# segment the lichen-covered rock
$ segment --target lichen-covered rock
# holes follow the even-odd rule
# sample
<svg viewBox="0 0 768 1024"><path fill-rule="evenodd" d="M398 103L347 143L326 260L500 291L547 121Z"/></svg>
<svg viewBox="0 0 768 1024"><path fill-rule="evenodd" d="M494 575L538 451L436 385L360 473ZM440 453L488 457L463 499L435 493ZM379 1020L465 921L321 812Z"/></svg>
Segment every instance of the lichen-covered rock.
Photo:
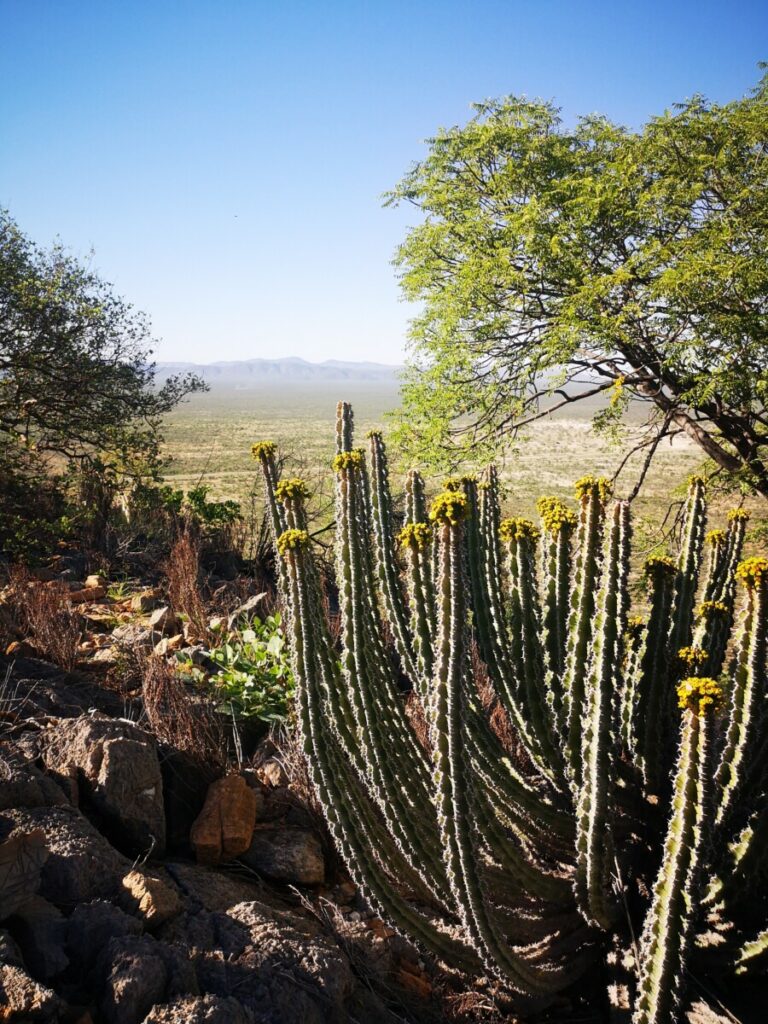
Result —
<svg viewBox="0 0 768 1024"><path fill-rule="evenodd" d="M69 911L79 903L99 897L113 897L120 891L120 882L131 867L130 862L110 845L107 841L76 808L67 805L58 807L20 808L0 812L0 840L36 830L42 830L48 854L40 872L39 893L59 908Z"/></svg>
<svg viewBox="0 0 768 1024"><path fill-rule="evenodd" d="M254 832L250 847L240 858L246 865L265 877L275 881L298 885L318 885L323 883L325 876L325 863L321 844L316 834L308 829L281 827L258 827Z"/></svg>
<svg viewBox="0 0 768 1024"><path fill-rule="evenodd" d="M105 827L114 843L127 852L162 852L165 844L165 822L161 773L155 741L150 735L130 722L94 715L58 722L44 733L43 756L49 770L64 774L75 766L81 786L95 812L103 817Z"/></svg>

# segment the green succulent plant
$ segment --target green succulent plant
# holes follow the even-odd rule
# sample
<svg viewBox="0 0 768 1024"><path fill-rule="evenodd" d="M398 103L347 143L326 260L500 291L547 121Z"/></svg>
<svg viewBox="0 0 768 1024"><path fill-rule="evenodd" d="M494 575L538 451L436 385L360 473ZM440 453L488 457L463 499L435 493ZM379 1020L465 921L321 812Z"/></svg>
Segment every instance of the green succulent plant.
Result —
<svg viewBox="0 0 768 1024"><path fill-rule="evenodd" d="M602 977L614 1006L637 1024L674 1022L684 1006L686 977L708 975L728 984L742 974L764 970L768 961L768 701L766 627L768 560L741 561L746 519L740 512L706 544L704 482L691 480L679 555L646 562L647 610L642 617L629 612L631 517L627 502L613 500L607 480L588 476L578 481L575 510L551 497L539 502L541 524L501 519L497 472L456 480L427 508L423 479L413 470L406 479L404 523L395 515L383 438L373 432L367 461L353 445L352 410L340 402L336 430L336 574L342 630L335 644L326 619L323 589L304 530L304 491L295 482L279 503L274 449L260 454L273 520L297 693L298 718L312 778L339 851L369 905L427 950L456 967L502 978L528 1007L544 1005L585 976Z"/></svg>

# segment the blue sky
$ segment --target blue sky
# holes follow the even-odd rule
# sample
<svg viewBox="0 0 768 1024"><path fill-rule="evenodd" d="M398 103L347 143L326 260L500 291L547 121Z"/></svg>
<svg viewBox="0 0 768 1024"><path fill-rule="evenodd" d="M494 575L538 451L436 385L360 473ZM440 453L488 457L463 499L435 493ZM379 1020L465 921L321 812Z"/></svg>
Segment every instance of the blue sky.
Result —
<svg viewBox="0 0 768 1024"><path fill-rule="evenodd" d="M243 0L0 0L0 199L27 233L45 245L58 236L153 320L158 358L200 361L283 356L399 361L403 355L409 310L400 300L391 257L414 212L382 210L380 197L424 151L423 142L438 126L466 121L471 101L512 92L556 100L567 118L598 110L630 126L697 91L722 101L744 94L760 76L755 64L768 56L768 4L763 2L521 0L460 2L308 2Z"/></svg>

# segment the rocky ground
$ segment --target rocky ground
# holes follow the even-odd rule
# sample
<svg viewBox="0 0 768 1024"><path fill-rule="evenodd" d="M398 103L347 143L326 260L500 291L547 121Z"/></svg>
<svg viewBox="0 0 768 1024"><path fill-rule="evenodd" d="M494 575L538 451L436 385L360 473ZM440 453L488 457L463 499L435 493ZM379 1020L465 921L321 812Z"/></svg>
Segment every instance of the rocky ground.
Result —
<svg viewBox="0 0 768 1024"><path fill-rule="evenodd" d="M364 908L336 868L312 813L293 793L277 758L211 781L209 773L125 717L118 697L81 673L64 674L39 661L5 658L0 668L6 679L0 719L0 1021L108 1022L118 1024L159 1024L163 1022L282 1022L438 1020L441 1012L433 982L416 952Z"/></svg>
<svg viewBox="0 0 768 1024"><path fill-rule="evenodd" d="M66 672L42 659L39 647L19 630L0 594L0 624L11 639L0 658L0 1022L55 1022L65 1024L292 1024L469 1021L499 1024L516 1020L506 994L479 981L444 973L366 909L333 852L305 784L288 755L268 739L242 756L237 766L206 758L152 725L136 659L170 659L179 649L201 659L203 648L147 578L126 589L60 560L38 574L38 582L65 585L82 628L73 671ZM541 1021L596 1021L593 994L584 991L549 1008ZM219 603L230 622L255 609L260 597L222 579ZM719 1020L701 1004L697 1024Z"/></svg>

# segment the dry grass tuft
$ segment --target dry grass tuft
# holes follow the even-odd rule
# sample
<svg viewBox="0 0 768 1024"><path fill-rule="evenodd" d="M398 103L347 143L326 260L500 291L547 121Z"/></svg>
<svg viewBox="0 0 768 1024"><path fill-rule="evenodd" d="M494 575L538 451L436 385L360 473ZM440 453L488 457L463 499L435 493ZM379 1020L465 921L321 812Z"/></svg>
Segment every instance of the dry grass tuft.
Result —
<svg viewBox="0 0 768 1024"><path fill-rule="evenodd" d="M208 621L206 606L203 599L201 582L200 545L199 539L188 530L181 534L173 546L163 568L166 577L168 594L173 610L186 616L197 639L204 639L208 631L207 625Z"/></svg>
<svg viewBox="0 0 768 1024"><path fill-rule="evenodd" d="M71 605L67 586L59 582L42 582L33 578L23 566L16 566L11 570L9 583L11 603L20 626L42 656L68 671L72 670L77 662L78 648L82 638L82 625L81 618Z"/></svg>
<svg viewBox="0 0 768 1024"><path fill-rule="evenodd" d="M210 700L203 696L190 693L182 680L164 659L150 656L145 662L143 674L142 693L145 712L150 728L158 740L184 752L196 762L216 770L223 770L227 763L225 738L221 720Z"/></svg>

